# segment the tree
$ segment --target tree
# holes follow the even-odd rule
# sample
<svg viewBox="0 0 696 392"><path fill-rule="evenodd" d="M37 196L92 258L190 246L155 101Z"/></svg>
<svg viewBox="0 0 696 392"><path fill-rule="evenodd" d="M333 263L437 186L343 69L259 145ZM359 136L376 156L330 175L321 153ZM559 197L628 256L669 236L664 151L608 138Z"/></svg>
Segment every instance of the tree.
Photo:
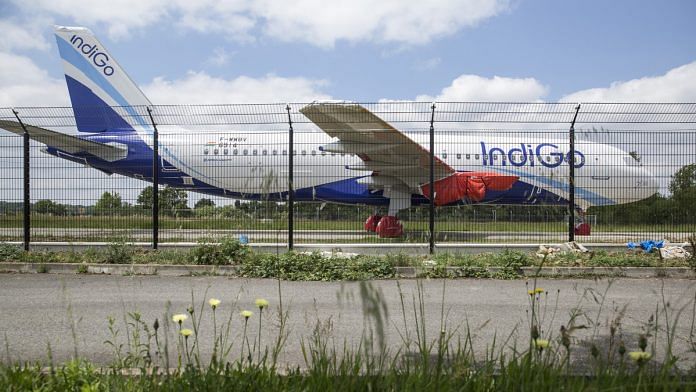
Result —
<svg viewBox="0 0 696 392"><path fill-rule="evenodd" d="M66 215L67 209L64 205L54 202L50 200L40 200L35 203L33 208L34 212L41 214L48 214L52 215L61 216Z"/></svg>
<svg viewBox="0 0 696 392"><path fill-rule="evenodd" d="M683 214L691 216L693 210L696 203L696 164L690 164L683 167L672 176L672 180L669 187L672 197Z"/></svg>
<svg viewBox="0 0 696 392"><path fill-rule="evenodd" d="M215 204L211 199L203 198L196 202L194 209L197 209L207 207L215 207Z"/></svg>
<svg viewBox="0 0 696 392"><path fill-rule="evenodd" d="M114 192L104 192L100 198L95 205L96 213L99 214L107 214L120 211L124 207L123 202L121 197L118 193Z"/></svg>
<svg viewBox="0 0 696 392"><path fill-rule="evenodd" d="M165 188L159 191L159 205L160 213L165 215L178 217L190 215L191 211L187 204L188 200L188 195L186 191L166 186ZM137 199L137 203L141 208L151 209L153 204L153 186L148 186L141 192Z"/></svg>

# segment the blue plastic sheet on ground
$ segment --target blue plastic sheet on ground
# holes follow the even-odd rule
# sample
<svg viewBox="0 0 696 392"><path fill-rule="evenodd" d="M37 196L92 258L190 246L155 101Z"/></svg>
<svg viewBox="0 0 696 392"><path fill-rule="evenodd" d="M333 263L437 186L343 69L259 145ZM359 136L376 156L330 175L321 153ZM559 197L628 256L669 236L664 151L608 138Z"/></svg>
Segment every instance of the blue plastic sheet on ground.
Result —
<svg viewBox="0 0 696 392"><path fill-rule="evenodd" d="M630 249L634 249L639 248L643 249L646 253L650 253L654 249L660 249L664 247L664 240L657 241L653 240L646 240L639 243L630 242L626 245Z"/></svg>

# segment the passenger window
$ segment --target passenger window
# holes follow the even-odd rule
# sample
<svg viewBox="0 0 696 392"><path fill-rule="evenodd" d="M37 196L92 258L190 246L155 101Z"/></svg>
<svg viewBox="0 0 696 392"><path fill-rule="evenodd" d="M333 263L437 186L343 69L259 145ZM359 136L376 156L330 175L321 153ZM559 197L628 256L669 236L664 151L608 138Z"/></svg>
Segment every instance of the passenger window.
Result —
<svg viewBox="0 0 696 392"><path fill-rule="evenodd" d="M287 150L282 150L282 155L285 156L287 155Z"/></svg>
<svg viewBox="0 0 696 392"><path fill-rule="evenodd" d="M243 150L243 155L246 156L248 155L248 150L246 149Z"/></svg>
<svg viewBox="0 0 696 392"><path fill-rule="evenodd" d="M238 149L233 149L233 155L238 155Z"/></svg>
<svg viewBox="0 0 696 392"><path fill-rule="evenodd" d="M226 147L223 151L223 153L224 155L228 155L229 151Z"/></svg>
<svg viewBox="0 0 696 392"><path fill-rule="evenodd" d="M465 156L468 161L470 158L470 154L466 154L466 156Z"/></svg>
<svg viewBox="0 0 696 392"><path fill-rule="evenodd" d="M218 155L219 154L219 150L218 149L214 149L213 151L214 155Z"/></svg>
<svg viewBox="0 0 696 392"><path fill-rule="evenodd" d="M301 153L304 157L307 153L307 151L306 150L302 150Z"/></svg>
<svg viewBox="0 0 696 392"><path fill-rule="evenodd" d="M325 151L321 151L321 155L324 156L326 155L326 152Z"/></svg>
<svg viewBox="0 0 696 392"><path fill-rule="evenodd" d="M263 156L268 155L268 151L267 150L263 150L262 153Z"/></svg>
<svg viewBox="0 0 696 392"><path fill-rule="evenodd" d="M447 153L445 152L442 153L442 158L445 159L447 158Z"/></svg>
<svg viewBox="0 0 696 392"><path fill-rule="evenodd" d="M258 155L258 150L254 149L252 154L255 156Z"/></svg>
<svg viewBox="0 0 696 392"><path fill-rule="evenodd" d="M272 155L275 155L273 156L277 155L277 150L273 150L272 153Z"/></svg>
<svg viewBox="0 0 696 392"><path fill-rule="evenodd" d="M316 156L316 150L312 150L311 153L312 156Z"/></svg>
<svg viewBox="0 0 696 392"><path fill-rule="evenodd" d="M479 154L475 154L474 158L475 156L475 160L478 160L479 158Z"/></svg>
<svg viewBox="0 0 696 392"><path fill-rule="evenodd" d="M457 159L461 159L461 154L459 153L457 153L456 156Z"/></svg>

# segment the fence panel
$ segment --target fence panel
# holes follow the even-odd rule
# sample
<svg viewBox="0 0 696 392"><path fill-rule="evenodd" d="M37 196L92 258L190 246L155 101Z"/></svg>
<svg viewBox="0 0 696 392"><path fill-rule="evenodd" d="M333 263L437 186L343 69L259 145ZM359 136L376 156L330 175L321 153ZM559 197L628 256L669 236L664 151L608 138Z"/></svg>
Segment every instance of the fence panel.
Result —
<svg viewBox="0 0 696 392"><path fill-rule="evenodd" d="M293 238L295 243L429 243L430 125L433 118L435 194L435 240L441 242L560 242L568 238L570 212L578 217L574 224L589 223L590 236L578 225L576 239L582 242L623 242L648 238L684 241L696 231L696 179L696 104L581 104L575 126L575 154L571 156L569 131L577 103L500 103L456 102L436 103L433 117L431 102L389 102L359 104L337 103L76 108L15 108L25 125L56 131L58 135L30 128L31 232L33 241L153 241L152 158L153 119L159 134L159 240L165 242L191 242L232 238L258 243L289 243L289 163L293 157ZM0 120L15 133L0 131L2 194L0 201L1 240L22 241L23 205L22 137L12 109L0 108ZM372 215L395 216L403 226L403 235L384 236L365 230L366 219ZM570 164L575 166L575 209L568 209ZM438 199L456 187L463 187L453 200ZM293 146L289 146L290 121L293 127ZM74 109L82 114L79 125L75 120ZM396 229L396 224L384 225L386 232ZM61 133L79 138L60 138Z"/></svg>

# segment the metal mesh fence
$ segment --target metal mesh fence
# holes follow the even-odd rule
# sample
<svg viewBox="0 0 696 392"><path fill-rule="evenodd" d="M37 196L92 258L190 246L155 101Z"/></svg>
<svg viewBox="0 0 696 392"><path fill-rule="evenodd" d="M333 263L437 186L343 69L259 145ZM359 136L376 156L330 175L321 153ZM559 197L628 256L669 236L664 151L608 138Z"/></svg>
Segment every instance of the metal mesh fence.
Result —
<svg viewBox="0 0 696 392"><path fill-rule="evenodd" d="M0 137L2 193L0 200L0 240L15 241L25 238L24 196L29 195L31 241L153 241L153 168L157 168L157 232L159 241L194 242L202 239L243 238L252 242L311 243L455 242L536 243L577 239L586 242L622 242L647 238L683 241L696 231L696 104L600 104L540 103L415 102L337 103L74 108L0 108ZM380 231L365 220L372 215L397 218ZM29 177L24 176L24 132L29 134ZM157 155L153 160L153 133L158 132Z"/></svg>

